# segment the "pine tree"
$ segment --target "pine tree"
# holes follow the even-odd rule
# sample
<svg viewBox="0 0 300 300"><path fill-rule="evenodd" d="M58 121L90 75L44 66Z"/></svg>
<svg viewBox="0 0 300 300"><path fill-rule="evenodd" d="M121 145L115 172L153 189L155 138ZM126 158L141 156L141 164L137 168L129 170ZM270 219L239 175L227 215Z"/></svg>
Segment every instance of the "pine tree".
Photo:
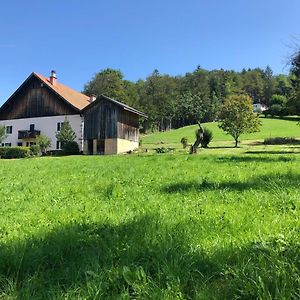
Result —
<svg viewBox="0 0 300 300"><path fill-rule="evenodd" d="M56 137L58 141L62 143L62 145L65 145L72 142L76 139L76 135L70 124L66 116L65 119L63 123L60 131L56 133Z"/></svg>

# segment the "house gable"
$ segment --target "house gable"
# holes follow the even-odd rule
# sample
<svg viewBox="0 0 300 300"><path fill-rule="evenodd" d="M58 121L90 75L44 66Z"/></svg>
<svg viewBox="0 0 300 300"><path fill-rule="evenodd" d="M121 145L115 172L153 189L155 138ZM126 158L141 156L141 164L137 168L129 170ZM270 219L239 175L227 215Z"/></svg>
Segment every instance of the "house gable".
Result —
<svg viewBox="0 0 300 300"><path fill-rule="evenodd" d="M52 88L47 79L39 75L32 73L10 98L6 101L0 109L0 120L16 119L51 116L62 115L70 115L79 114L82 107L88 104L88 97L77 92L60 84L56 87ZM72 95L75 99L74 103L72 103ZM70 95L70 98L66 97Z"/></svg>

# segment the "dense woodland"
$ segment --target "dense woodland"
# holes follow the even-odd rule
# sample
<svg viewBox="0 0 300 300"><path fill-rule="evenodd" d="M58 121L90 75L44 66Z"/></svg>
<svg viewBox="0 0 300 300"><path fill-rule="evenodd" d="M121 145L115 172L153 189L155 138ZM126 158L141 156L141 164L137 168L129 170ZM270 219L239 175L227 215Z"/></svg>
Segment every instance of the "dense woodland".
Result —
<svg viewBox="0 0 300 300"><path fill-rule="evenodd" d="M242 93L249 95L254 103L266 104L269 108L268 113L272 116L282 116L300 113L300 103L298 95L300 90L300 72L299 53L295 53L291 60L290 75L274 75L271 68L244 69L240 72L228 71L222 69L209 71L199 66L193 71L181 76L171 76L167 74L161 74L158 70L154 70L146 79L133 82L124 79L122 72L118 70L106 69L96 74L84 87L84 93L98 95L103 94L126 103L146 113L148 118L143 125L144 130L166 130L197 123L215 120L220 106L229 95Z"/></svg>

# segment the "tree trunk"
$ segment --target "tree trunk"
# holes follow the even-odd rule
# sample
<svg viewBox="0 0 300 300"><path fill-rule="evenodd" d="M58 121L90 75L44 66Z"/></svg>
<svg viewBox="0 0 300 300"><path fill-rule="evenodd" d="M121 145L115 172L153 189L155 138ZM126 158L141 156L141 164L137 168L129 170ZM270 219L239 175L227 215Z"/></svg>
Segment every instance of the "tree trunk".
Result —
<svg viewBox="0 0 300 300"><path fill-rule="evenodd" d="M238 138L236 138L235 141L235 148L237 148L238 144Z"/></svg>
<svg viewBox="0 0 300 300"><path fill-rule="evenodd" d="M193 145L192 145L190 150L190 154L196 154L197 152L197 150L199 146L200 145L203 138L203 135L204 131L202 127L201 126L200 122L198 122L199 128L196 135L196 140Z"/></svg>

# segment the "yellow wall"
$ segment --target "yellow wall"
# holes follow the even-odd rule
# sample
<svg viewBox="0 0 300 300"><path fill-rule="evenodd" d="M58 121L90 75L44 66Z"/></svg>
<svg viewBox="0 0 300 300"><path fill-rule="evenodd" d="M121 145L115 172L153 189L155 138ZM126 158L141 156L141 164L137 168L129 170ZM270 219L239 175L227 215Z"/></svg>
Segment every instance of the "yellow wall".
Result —
<svg viewBox="0 0 300 300"><path fill-rule="evenodd" d="M105 155L125 153L139 148L138 142L130 141L125 139L121 139L117 138L119 139L105 139ZM97 140L93 140L93 154L97 154ZM86 155L88 151L87 142L86 140L84 143L84 152Z"/></svg>
<svg viewBox="0 0 300 300"><path fill-rule="evenodd" d="M132 150L138 149L139 145L138 142L131 141L124 139L119 139L118 137L117 142L117 153L124 153L130 151L134 151Z"/></svg>

